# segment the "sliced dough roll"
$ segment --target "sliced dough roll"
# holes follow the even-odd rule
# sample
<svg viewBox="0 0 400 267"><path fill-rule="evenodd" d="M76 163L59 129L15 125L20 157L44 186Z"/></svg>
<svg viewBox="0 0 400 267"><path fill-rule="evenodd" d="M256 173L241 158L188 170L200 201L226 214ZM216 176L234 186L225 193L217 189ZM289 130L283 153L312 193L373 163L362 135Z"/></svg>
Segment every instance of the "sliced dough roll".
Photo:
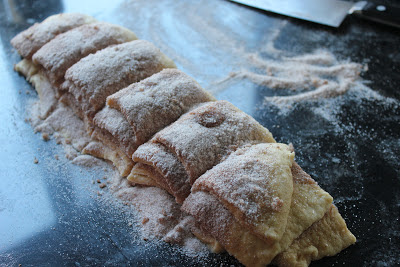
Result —
<svg viewBox="0 0 400 267"><path fill-rule="evenodd" d="M107 106L95 115L93 122L94 126L92 137L100 141L105 145L112 148L121 158L128 159L128 161L119 159L113 156L104 154L103 158L111 160L120 171L123 176L128 175L133 163L131 159L132 155L138 146L146 142L156 133L173 122L195 105L201 103L215 100L213 96L206 92L194 79L180 71L175 69L166 69L138 83L133 84L108 97L107 100ZM91 154L90 146L84 152ZM125 166L120 166L121 162L126 163Z"/></svg>
<svg viewBox="0 0 400 267"><path fill-rule="evenodd" d="M65 32L82 25L95 22L96 20L92 17L87 15L76 13L64 13L51 16L47 18L41 23L36 23L31 27L15 36L11 41L11 43L21 56L29 60L30 60L33 54L37 51L45 44L55 37L57 35Z"/></svg>
<svg viewBox="0 0 400 267"><path fill-rule="evenodd" d="M178 203L182 202L190 192L190 187L198 177L221 161L228 154L244 144L266 142L275 142L270 132L262 126L250 116L241 111L227 101L217 101L203 104L182 116L174 123L160 131L148 142L138 148L132 157L136 163L127 179L139 184L146 180L148 184L155 183L169 192L175 197Z"/></svg>
<svg viewBox="0 0 400 267"><path fill-rule="evenodd" d="M262 188L254 184L252 176L255 170L264 171L265 179L270 179L276 175L283 175L287 179L288 174L287 169L289 165L285 159L290 155L286 146L281 144L259 144L254 146L241 149L235 152L224 161L202 176L193 185L192 192L182 205L182 210L194 216L200 227L205 233L212 236L232 255L246 266L264 266L270 263L276 255L288 248L293 241L315 222L322 218L331 205L332 197L324 191L294 162L290 170L293 181L292 193L290 203L282 202L275 198L278 191L286 189L272 186ZM255 164L252 168L244 167L241 173L242 177L240 180L248 180L248 186L232 186L228 185L230 169L236 163L235 159L241 159L248 162L253 157ZM251 193L242 194L242 191L257 192L265 192L265 198L273 199L265 202L263 198L246 197ZM254 214L253 209L266 203L270 210ZM214 187L215 183L209 181L217 181L222 175L225 188ZM236 211L244 202L247 209L242 209L246 217ZM267 152L261 156L254 156L256 152L262 150ZM236 206L232 206L231 196L239 196L233 202ZM275 153L274 150L283 150L288 156L283 153ZM270 162L268 168L264 168L263 162ZM290 209L287 213L283 205L289 205ZM237 184L235 176L232 181L232 185ZM262 229L266 230L264 236L260 235ZM201 184L210 184L206 188ZM255 216L253 220L249 220L250 216ZM270 236L271 229L274 234ZM259 224L257 220L264 223ZM260 163L260 167L255 166ZM283 172L281 168L287 170Z"/></svg>
<svg viewBox="0 0 400 267"><path fill-rule="evenodd" d="M160 71L165 68L174 68L175 64L157 48L148 41L140 40L136 40L103 49L82 59L67 70L65 77L65 81L62 86L64 90L66 90L72 95L65 98L71 102L71 106L77 108L77 114L83 114L85 119L91 122L97 112L104 107L106 99L108 96L135 82L142 80Z"/></svg>
<svg viewBox="0 0 400 267"><path fill-rule="evenodd" d="M41 47L32 57L33 62L41 67L51 83L57 88L63 81L66 70L80 60L90 54L114 44L120 44L138 39L137 38L134 33L123 27L103 22L98 22L80 26L59 35Z"/></svg>
<svg viewBox="0 0 400 267"><path fill-rule="evenodd" d="M16 69L27 77L27 78L35 87L38 93L41 102L40 115L41 118L46 118L50 112L54 109L57 103L57 99L60 95L60 91L59 87L64 80L64 76L67 69L84 57L99 50L115 44L119 44L137 39L135 35L127 29L119 26L101 22L94 22L94 23L82 25L66 32L58 35L40 48L32 57L32 61L25 59L16 65Z"/></svg>

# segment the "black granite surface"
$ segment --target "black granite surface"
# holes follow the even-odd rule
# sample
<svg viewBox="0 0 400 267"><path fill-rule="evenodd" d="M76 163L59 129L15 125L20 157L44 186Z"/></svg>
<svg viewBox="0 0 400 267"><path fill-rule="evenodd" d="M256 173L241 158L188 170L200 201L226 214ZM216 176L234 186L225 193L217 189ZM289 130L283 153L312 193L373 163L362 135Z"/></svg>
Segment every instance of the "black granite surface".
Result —
<svg viewBox="0 0 400 267"><path fill-rule="evenodd" d="M107 198L112 198L106 189L104 197L97 197L98 186L91 183L107 174L75 166L65 159L62 148L52 140L44 142L39 134L35 134L26 119L28 108L37 95L28 83L11 69L20 58L8 42L15 34L52 14L62 12L82 12L93 16L97 19L119 24L133 30L140 38L152 41L176 62L179 68L191 75L206 88L212 90L216 81L241 68L248 68L235 49L251 53L260 52L265 59L272 56L264 48L269 41L287 56L299 55L321 49L329 50L339 59L368 65L368 71L362 73L362 78L370 83L366 85L384 97L379 99L358 96L350 91L334 100L308 101L296 103L286 112L282 112L274 105L263 104L262 97L279 94L276 90L262 87L245 80L230 84L229 88L215 95L220 99L227 99L253 116L271 131L279 142L294 143L297 161L327 191L332 195L349 228L357 238L357 243L336 256L323 259L311 264L315 266L400 266L400 167L399 163L400 141L400 30L351 17L347 19L338 30L249 8L221 0L186 1L182 0L90 1L13 1L0 2L0 82L0 265L11 266L107 265L162 266L209 265L219 266L239 263L227 255L211 255L206 259L191 258L180 252L178 248L167 244L141 240L129 224L131 213L121 205L108 203ZM332 109L326 108L327 103L335 105L334 121L314 111L319 108L329 115ZM398 1L380 1L397 5ZM34 158L38 158L39 164L32 163ZM53 159L56 154L60 156L60 160Z"/></svg>

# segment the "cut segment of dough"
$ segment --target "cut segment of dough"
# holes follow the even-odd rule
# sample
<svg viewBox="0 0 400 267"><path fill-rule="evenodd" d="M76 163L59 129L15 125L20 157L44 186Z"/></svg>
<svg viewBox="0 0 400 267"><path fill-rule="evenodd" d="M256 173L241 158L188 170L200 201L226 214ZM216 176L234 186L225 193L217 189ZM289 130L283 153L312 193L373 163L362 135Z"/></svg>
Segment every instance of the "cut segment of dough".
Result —
<svg viewBox="0 0 400 267"><path fill-rule="evenodd" d="M33 62L41 67L51 83L57 88L63 81L65 73L70 67L84 57L97 51L112 45L119 44L135 40L137 39L134 33L127 29L120 26L102 22L94 22L94 23L83 25L58 35L53 39L41 47L32 57Z"/></svg>
<svg viewBox="0 0 400 267"><path fill-rule="evenodd" d="M287 217L289 213L293 191L293 180L291 170L294 154L290 151L288 145L273 143L271 144L261 144L242 148L231 154L227 159L208 171L197 180L192 187L191 192L202 191L206 191L218 197L218 198L237 220L241 222L255 234L267 242L275 242L281 239L286 227Z"/></svg>
<svg viewBox="0 0 400 267"><path fill-rule="evenodd" d="M201 103L215 100L216 99L207 92L191 77L179 70L175 69L165 69L138 83L135 83L107 98L107 104L112 108L121 112L134 131L136 143L138 145L142 144L149 140L155 133L177 120L183 114L195 105Z"/></svg>
<svg viewBox="0 0 400 267"><path fill-rule="evenodd" d="M103 49L82 59L66 71L65 80L62 87L74 96L73 100L75 101L77 106L82 110L87 118L91 122L94 116L105 104L106 98L110 95L133 83L144 79L160 71L165 68L172 68L176 65L157 48L148 41L140 40L136 40Z"/></svg>
<svg viewBox="0 0 400 267"><path fill-rule="evenodd" d="M65 32L74 28L85 24L92 23L96 21L93 17L87 15L76 13L63 13L48 17L44 21L40 23L36 23L31 27L15 36L11 41L11 43L21 56L25 58L30 60L33 54L41 48L45 44L51 40L57 35Z"/></svg>

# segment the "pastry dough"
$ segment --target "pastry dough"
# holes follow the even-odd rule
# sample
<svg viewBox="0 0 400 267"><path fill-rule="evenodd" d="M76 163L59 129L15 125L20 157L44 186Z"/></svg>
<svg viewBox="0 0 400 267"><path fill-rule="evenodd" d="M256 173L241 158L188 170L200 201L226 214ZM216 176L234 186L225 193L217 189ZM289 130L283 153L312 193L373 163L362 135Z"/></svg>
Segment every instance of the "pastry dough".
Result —
<svg viewBox="0 0 400 267"><path fill-rule="evenodd" d="M148 41L140 40L136 40L103 49L82 59L67 70L65 77L65 81L62 86L64 90L66 90L74 96L68 99L74 102L71 106L79 108L77 114L83 113L88 121L92 122L94 116L104 105L108 96L135 82L142 80L160 71L165 68L174 68L175 64L157 48Z"/></svg>
<svg viewBox="0 0 400 267"><path fill-rule="evenodd" d="M216 166L197 179L192 187L191 192L202 191L206 191L215 195L234 216L255 234L267 242L275 242L281 239L286 226L293 190L293 180L291 170L294 154L289 149L287 145L274 143L276 144L262 144L240 149L234 153L226 160Z"/></svg>
<svg viewBox="0 0 400 267"><path fill-rule="evenodd" d="M51 16L46 19L40 23L36 23L31 27L15 36L11 41L11 43L21 56L29 60L31 59L33 54L37 51L45 44L55 37L57 35L65 32L82 25L95 22L96 20L92 17L87 15L76 13L64 13Z"/></svg>
<svg viewBox="0 0 400 267"><path fill-rule="evenodd" d="M189 76L178 70L174 69L165 69L138 83L133 84L108 97L107 102L108 105L95 115L93 122L94 126L92 137L100 141L105 144L111 142L113 147L121 154L125 153L126 157L131 158L133 153L138 146L146 142L156 133L173 122L195 105L204 102L215 100L211 95L201 88L199 84ZM117 166L118 169L124 169L124 174L130 171L129 166ZM90 149L85 151L90 154ZM121 161L118 160L114 165Z"/></svg>
<svg viewBox="0 0 400 267"><path fill-rule="evenodd" d="M60 92L59 85L63 82L65 71L74 64L87 55L96 51L114 44L123 43L137 39L135 35L129 30L119 26L101 22L95 22L89 21L93 23L83 25L73 24L69 25L77 27L59 34L41 46L36 53L33 54L32 59L26 58L16 65L15 69L22 74L33 84L39 95L41 103L40 108L40 118L45 119L55 107L57 103L56 97L60 98ZM57 25L64 30L67 29L65 24L78 15L65 14L65 16L56 16L57 20L62 20ZM38 31L37 35L44 35L43 29ZM49 23L45 19L44 24ZM48 24L47 27L41 26L45 28L51 27ZM45 36L51 36L50 32ZM52 30L56 31L56 27Z"/></svg>
<svg viewBox="0 0 400 267"><path fill-rule="evenodd" d="M245 207L252 207L248 209L241 209L249 216L253 215L251 208L264 204L263 199L253 198L246 198L246 194L241 194L242 190L253 192L253 186L251 173L259 167L243 168L242 175L243 180L248 179L249 186L218 189L217 191L225 190L225 194L217 193L209 187L202 187L201 184L220 177L219 173L229 172L231 166L235 164L234 159L249 156L254 157L252 153L258 150L274 151L270 148L278 146L287 151L284 144L259 144L252 147L240 149L229 157L222 163L216 166L197 180L193 186L192 192L183 204L182 209L186 212L194 216L203 231L211 235L232 255L236 257L239 261L248 266L263 266L269 264L276 255L288 248L293 241L315 222L322 218L331 205L332 197L324 191L294 162L291 168L293 187L293 192L291 196L290 209L286 217L272 215L271 220L276 227L280 223L285 225L282 235L272 235L276 238L262 237L257 229L258 224L253 221L253 225L249 226L250 221L237 212L237 209L232 207L231 201L226 200L231 196L236 195L239 197L233 202L238 206L246 203ZM253 160L259 160L260 168L264 170L266 179L275 174L274 170L282 165L274 165L274 161L280 156L276 154L267 154L265 159L256 156ZM274 200L270 192L277 193L271 188L264 192ZM265 162L271 161L272 165L268 168L261 168ZM273 211L274 204L269 202Z"/></svg>
<svg viewBox="0 0 400 267"><path fill-rule="evenodd" d="M334 205L331 205L331 207L321 220L316 222L299 236L290 246L287 250L281 253L274 259L274 263L280 266L308 266L311 261L317 260L327 256L331 256L335 255L344 249L356 242L356 238L348 229L344 220Z"/></svg>
<svg viewBox="0 0 400 267"><path fill-rule="evenodd" d="M40 117L55 121L59 116L49 115L59 101L68 104L85 123L93 141L74 144L77 150L112 161L122 176L128 175L128 180L135 184L160 187L172 194L188 215L185 220L194 221L189 229L214 252L226 250L244 264L250 266L263 266L272 262L280 266L307 266L311 261L336 254L356 241L332 201L332 197L318 186L316 182L293 161L294 154L289 146L276 143L270 132L252 118L226 101L217 101L200 87L196 81L175 68L175 64L148 41L136 41L136 36L128 29L107 23L98 22L90 16L72 13L55 15L17 35L10 41L23 58L14 68L36 87L40 100ZM54 114L64 112L67 107L62 106Z"/></svg>
<svg viewBox="0 0 400 267"><path fill-rule="evenodd" d="M184 115L174 123L160 131L147 143L139 147L132 157L136 163L142 163L147 173L151 174L147 178L154 181L158 184L168 184L166 190L176 197L177 203L181 203L190 192L190 187L199 176L218 163L232 151L236 150L239 146L250 143L275 142L270 132L263 127L250 116L241 111L227 101L217 101L204 104ZM128 179L133 182L137 182L134 169Z"/></svg>
<svg viewBox="0 0 400 267"><path fill-rule="evenodd" d="M24 59L14 66L14 69L26 77L26 78L35 88L38 94L40 103L39 108L39 117L44 120L54 109L57 103L57 100L55 96L54 90L52 86L49 82L47 78L40 72L38 72L38 68L32 61L27 59Z"/></svg>
<svg viewBox="0 0 400 267"><path fill-rule="evenodd" d="M89 154L96 157L105 159L113 162L120 174L123 176L127 176L132 168L133 164L132 160L122 153L122 154L114 147L112 143L108 143L104 144L96 141L93 141L83 148L82 153L85 154Z"/></svg>
<svg viewBox="0 0 400 267"><path fill-rule="evenodd" d="M120 26L102 22L97 22L80 26L66 32L58 35L53 39L41 47L32 57L33 62L41 67L49 80L55 88L58 88L64 79L65 72L74 64L86 56L111 45L120 44L138 39L137 38L134 33L127 29Z"/></svg>

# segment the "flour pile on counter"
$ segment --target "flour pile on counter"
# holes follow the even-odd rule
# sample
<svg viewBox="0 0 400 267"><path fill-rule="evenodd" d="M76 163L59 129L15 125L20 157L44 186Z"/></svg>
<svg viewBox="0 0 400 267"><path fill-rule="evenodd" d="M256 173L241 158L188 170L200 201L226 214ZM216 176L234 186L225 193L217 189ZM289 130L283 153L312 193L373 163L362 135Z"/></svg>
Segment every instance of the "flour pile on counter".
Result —
<svg viewBox="0 0 400 267"><path fill-rule="evenodd" d="M111 162L116 169L108 184L99 181L101 189L108 188L127 205L138 211L144 239L154 237L170 243L179 244L196 256L207 254L206 245L213 252L227 251L245 265L262 266L273 262L279 265L308 264L312 261L336 254L356 241L332 202L333 198L319 187L315 181L298 166L294 159L294 147L276 142L271 133L254 119L227 101L218 101L191 78L176 68L175 63L148 41L136 40L136 35L125 28L99 23L89 17L85 26L72 24L68 15L58 14L16 36L11 42L22 56L31 40L37 52L24 57L14 68L33 84L39 95L39 101L32 106L30 120L36 131L42 132L43 139L47 140L51 134L65 147L66 157L76 164L94 167L97 161L91 155ZM315 67L314 62L332 63L333 59L328 54L321 57L308 55L287 60L303 66L288 73L296 82L316 86L326 97L334 94L323 77L337 75L337 84L343 85L352 81L358 65L350 63L339 67ZM284 64L273 65L270 61L268 71L282 75L279 79L269 78L263 80L251 73L237 74L276 88L287 86L297 90L296 83L283 76L291 67ZM53 57L38 57L63 45L69 45L65 52L56 50L55 57L66 64L54 72L51 64ZM46 31L49 25L54 38L43 44L31 37L35 30ZM105 34L102 25L115 28L117 37ZM71 32L91 38L77 38L74 43L69 42ZM264 66L262 61L252 57L253 61L260 66ZM317 251L311 254L307 252L311 245ZM67 51L75 51L73 60ZM301 72L306 66L309 72L305 74ZM197 201L211 197L213 201ZM226 221L218 211L224 211ZM346 86L339 91L346 92Z"/></svg>

